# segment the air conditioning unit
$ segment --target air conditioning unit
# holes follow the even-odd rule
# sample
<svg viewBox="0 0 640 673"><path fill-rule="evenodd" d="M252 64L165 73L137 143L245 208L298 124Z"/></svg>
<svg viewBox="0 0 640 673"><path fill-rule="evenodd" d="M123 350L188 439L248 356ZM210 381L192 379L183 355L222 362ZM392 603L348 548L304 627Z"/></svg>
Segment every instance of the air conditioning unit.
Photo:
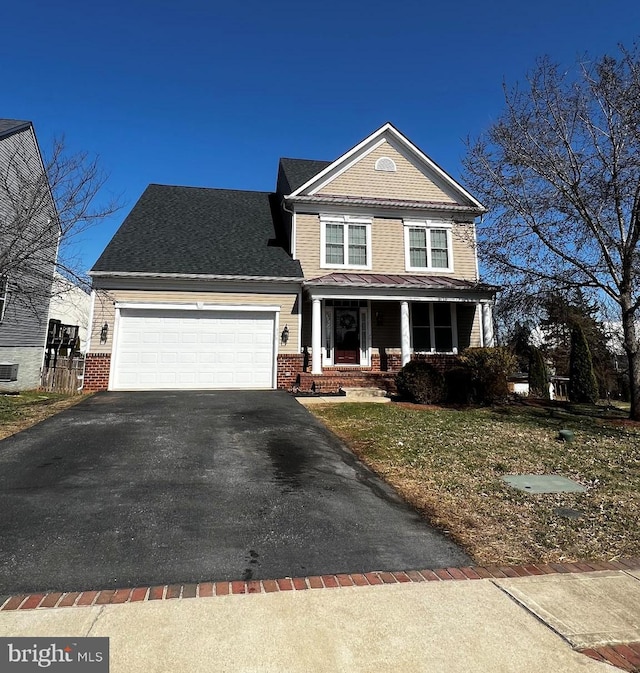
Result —
<svg viewBox="0 0 640 673"><path fill-rule="evenodd" d="M18 375L18 363L0 363L0 382L17 381Z"/></svg>

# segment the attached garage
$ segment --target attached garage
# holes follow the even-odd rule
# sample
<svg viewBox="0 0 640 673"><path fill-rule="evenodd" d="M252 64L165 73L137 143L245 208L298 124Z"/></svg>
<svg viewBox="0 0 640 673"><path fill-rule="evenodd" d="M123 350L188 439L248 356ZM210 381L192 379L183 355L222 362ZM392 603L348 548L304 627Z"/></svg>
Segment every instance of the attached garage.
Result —
<svg viewBox="0 0 640 673"><path fill-rule="evenodd" d="M276 332L279 307L254 306L228 307L195 306L143 307L122 305L117 308L110 381L110 390L202 389L231 388L274 388L276 384L275 374L276 360Z"/></svg>

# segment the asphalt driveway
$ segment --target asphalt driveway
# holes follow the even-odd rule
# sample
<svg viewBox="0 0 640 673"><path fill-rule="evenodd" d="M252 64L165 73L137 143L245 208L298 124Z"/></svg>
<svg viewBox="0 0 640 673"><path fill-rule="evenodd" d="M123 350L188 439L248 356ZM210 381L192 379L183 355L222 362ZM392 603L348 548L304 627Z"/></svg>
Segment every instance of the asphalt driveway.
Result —
<svg viewBox="0 0 640 673"><path fill-rule="evenodd" d="M78 590L188 582L270 578L348 572L458 566L470 561L459 548L428 526L292 397L281 391L220 391L212 392L100 393L22 433L0 442L0 595L51 590Z"/></svg>

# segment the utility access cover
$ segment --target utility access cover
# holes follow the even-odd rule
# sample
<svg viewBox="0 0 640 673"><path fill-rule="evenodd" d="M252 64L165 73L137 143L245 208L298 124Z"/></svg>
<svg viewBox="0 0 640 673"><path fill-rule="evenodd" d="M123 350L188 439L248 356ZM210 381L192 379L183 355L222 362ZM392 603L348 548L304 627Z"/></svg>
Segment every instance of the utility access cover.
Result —
<svg viewBox="0 0 640 673"><path fill-rule="evenodd" d="M529 474L527 475L505 475L501 479L514 488L529 493L539 494L548 493L586 492L586 488L580 484L567 478L556 475L537 475Z"/></svg>

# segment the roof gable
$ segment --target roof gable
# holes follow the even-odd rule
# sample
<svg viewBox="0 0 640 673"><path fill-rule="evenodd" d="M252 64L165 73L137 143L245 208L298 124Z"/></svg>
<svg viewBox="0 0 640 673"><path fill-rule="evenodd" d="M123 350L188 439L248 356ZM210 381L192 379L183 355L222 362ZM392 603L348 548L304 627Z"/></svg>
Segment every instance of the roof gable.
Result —
<svg viewBox="0 0 640 673"><path fill-rule="evenodd" d="M458 183L389 123L387 123L350 150L303 183L291 193L289 197L320 196L336 196L368 198L381 198L455 205L470 207L483 211L484 207ZM381 159L390 159L381 163L387 168L395 166L395 170L380 170L376 163Z"/></svg>

